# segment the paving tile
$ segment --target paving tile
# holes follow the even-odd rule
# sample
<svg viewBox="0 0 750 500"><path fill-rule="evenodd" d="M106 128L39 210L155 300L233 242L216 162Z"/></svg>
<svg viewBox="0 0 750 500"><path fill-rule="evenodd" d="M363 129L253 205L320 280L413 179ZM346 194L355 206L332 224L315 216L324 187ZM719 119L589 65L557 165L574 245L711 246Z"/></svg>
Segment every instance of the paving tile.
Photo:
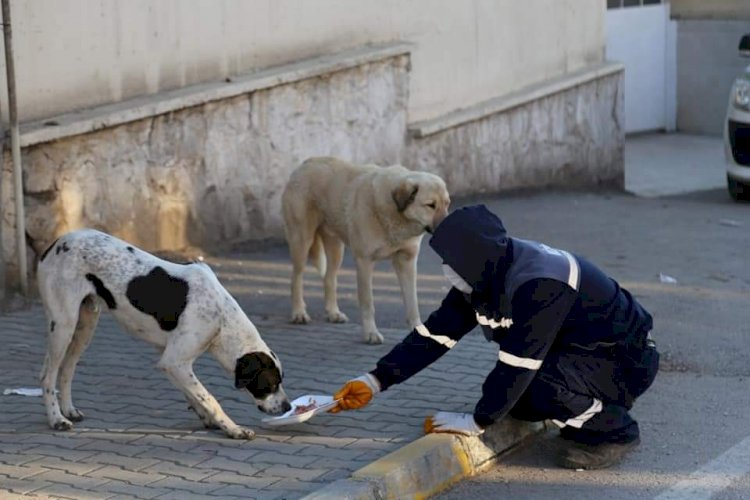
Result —
<svg viewBox="0 0 750 500"><path fill-rule="evenodd" d="M264 472L263 475L251 476L224 471L226 472L220 472L210 477L208 481L213 484L227 484L240 485L257 489L269 487L285 477L269 474Z"/></svg>
<svg viewBox="0 0 750 500"><path fill-rule="evenodd" d="M53 483L39 479L23 480L3 477L0 483L0 491L8 491L12 493L23 495L27 495L37 490L51 485Z"/></svg>
<svg viewBox="0 0 750 500"><path fill-rule="evenodd" d="M249 475L256 474L263 471L267 467L267 463L259 466L252 462L251 459L247 462L234 460L223 457L214 457L194 466L197 470L220 471L226 471L244 475Z"/></svg>
<svg viewBox="0 0 750 500"><path fill-rule="evenodd" d="M102 500L107 499L114 495L110 493L102 493L79 488L74 485L57 483L53 483L38 489L33 492L34 495L44 498L45 497L59 499L82 500Z"/></svg>
<svg viewBox="0 0 750 500"><path fill-rule="evenodd" d="M165 476L173 476L192 481L201 481L216 474L217 470L202 468L182 466L171 462L162 461L142 469L141 472L151 474L159 474Z"/></svg>
<svg viewBox="0 0 750 500"><path fill-rule="evenodd" d="M311 481L330 471L330 470L318 468L317 463L315 463L316 468L306 468L292 467L280 464L271 466L263 471L264 474L280 477L297 479L303 481Z"/></svg>
<svg viewBox="0 0 750 500"><path fill-rule="evenodd" d="M85 489L93 488L101 485L109 481L109 479L100 477L81 475L83 474L71 474L62 470L54 469L49 469L33 477L31 481L45 481L53 483L59 483L73 485L78 488ZM92 474L96 474L95 470Z"/></svg>
<svg viewBox="0 0 750 500"><path fill-rule="evenodd" d="M37 497L32 494L28 495L24 495L20 494L12 493L10 491L3 488L2 484L0 484L0 497L4 500L19 500L31 498L40 498L42 497Z"/></svg>
<svg viewBox="0 0 750 500"><path fill-rule="evenodd" d="M153 465L164 462L159 460L139 457L131 457L118 455L111 453L97 453L78 462L75 464L88 464L95 468L99 468L108 465L119 467L126 470L138 472Z"/></svg>
<svg viewBox="0 0 750 500"><path fill-rule="evenodd" d="M271 492L268 496L264 496L265 492L261 491L256 488L236 484L228 485L213 492L212 494L223 499L226 498L251 499L272 498L280 498L276 492Z"/></svg>
<svg viewBox="0 0 750 500"><path fill-rule="evenodd" d="M7 465L22 465L29 462L36 460L43 457L43 455L38 455L31 453L6 453L0 452L0 464Z"/></svg>
<svg viewBox="0 0 750 500"><path fill-rule="evenodd" d="M143 486L165 478L167 475L153 472L137 472L114 466L105 466L89 473L85 476L93 478L122 481L131 484Z"/></svg>
<svg viewBox="0 0 750 500"><path fill-rule="evenodd" d="M214 491L224 486L223 483L217 483L203 482L189 481L173 476L169 476L165 478L150 484L150 487L170 489L184 491L195 494L208 495Z"/></svg>
<svg viewBox="0 0 750 500"><path fill-rule="evenodd" d="M122 481L113 480L88 490L90 491L102 494L112 495L115 498L133 498L150 499L159 497L175 490L165 488L158 488L150 486L144 486L127 483Z"/></svg>
<svg viewBox="0 0 750 500"><path fill-rule="evenodd" d="M61 470L70 474L86 474L103 466L102 464L85 462L74 462L62 459L55 456L44 456L30 462L25 463L24 466L38 470L54 469ZM0 472L5 469L0 467Z"/></svg>

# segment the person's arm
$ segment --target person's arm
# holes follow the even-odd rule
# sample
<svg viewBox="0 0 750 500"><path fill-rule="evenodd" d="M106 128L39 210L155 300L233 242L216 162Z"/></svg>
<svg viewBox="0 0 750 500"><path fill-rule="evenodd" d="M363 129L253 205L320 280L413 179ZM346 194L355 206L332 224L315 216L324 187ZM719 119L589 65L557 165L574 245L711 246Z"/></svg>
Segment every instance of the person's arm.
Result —
<svg viewBox="0 0 750 500"><path fill-rule="evenodd" d="M347 382L333 397L340 402L331 412L335 413L341 410L358 409L368 404L373 395L393 385L404 381L436 360L449 350L467 333L477 325L476 314L469 302L459 290L452 287L439 308L432 313L424 324L420 325L409 333L404 340L378 361L374 370L369 373Z"/></svg>
<svg viewBox="0 0 750 500"><path fill-rule="evenodd" d="M475 407L474 420L481 427L485 427L504 416L515 404L526 389L542 364L562 325L576 299L576 292L564 283L549 279L536 279L523 284L516 292L512 300L513 323L502 338L496 366L486 379L482 388L483 395Z"/></svg>
<svg viewBox="0 0 750 500"><path fill-rule="evenodd" d="M464 294L455 288L452 288L437 310L430 315L425 323L412 330L402 342L394 347L390 352L378 361L375 369L370 372L379 382L381 390L385 390L392 385L403 382L435 361L452 348L467 333L477 325L476 314Z"/></svg>

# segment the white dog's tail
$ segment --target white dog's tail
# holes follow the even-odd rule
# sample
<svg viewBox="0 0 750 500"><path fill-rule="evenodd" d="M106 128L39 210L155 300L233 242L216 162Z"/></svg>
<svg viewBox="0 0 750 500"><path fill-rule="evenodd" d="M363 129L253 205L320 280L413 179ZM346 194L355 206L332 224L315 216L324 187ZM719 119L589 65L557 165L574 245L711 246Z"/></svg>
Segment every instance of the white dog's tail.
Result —
<svg viewBox="0 0 750 500"><path fill-rule="evenodd" d="M327 262L321 236L317 233L316 233L308 255L309 259L318 271L319 275L324 278L327 266Z"/></svg>

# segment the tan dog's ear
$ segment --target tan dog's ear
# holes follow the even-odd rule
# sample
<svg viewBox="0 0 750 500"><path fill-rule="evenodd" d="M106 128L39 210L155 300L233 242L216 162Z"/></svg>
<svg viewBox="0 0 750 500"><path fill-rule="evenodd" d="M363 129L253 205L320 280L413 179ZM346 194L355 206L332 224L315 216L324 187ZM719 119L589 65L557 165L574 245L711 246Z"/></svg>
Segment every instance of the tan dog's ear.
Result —
<svg viewBox="0 0 750 500"><path fill-rule="evenodd" d="M392 191L392 197L397 207L399 212L403 212L414 200L419 189L419 186L409 181L405 180L397 187Z"/></svg>

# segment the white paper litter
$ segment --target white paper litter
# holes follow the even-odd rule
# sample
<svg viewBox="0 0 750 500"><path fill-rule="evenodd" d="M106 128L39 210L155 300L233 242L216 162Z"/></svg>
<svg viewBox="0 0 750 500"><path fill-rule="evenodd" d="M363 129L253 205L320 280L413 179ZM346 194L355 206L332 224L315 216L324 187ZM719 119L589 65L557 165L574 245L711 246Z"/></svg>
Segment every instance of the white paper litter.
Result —
<svg viewBox="0 0 750 500"><path fill-rule="evenodd" d="M672 284L677 284L678 282L676 279L668 275L661 273L660 272L659 277L661 283Z"/></svg>
<svg viewBox="0 0 750 500"><path fill-rule="evenodd" d="M730 227L741 227L742 223L739 221L731 219L721 219L718 221L720 225L722 225Z"/></svg>
<svg viewBox="0 0 750 500"><path fill-rule="evenodd" d="M25 396L38 397L42 396L42 388L15 388L11 389L7 388L3 391L3 395L20 395Z"/></svg>

